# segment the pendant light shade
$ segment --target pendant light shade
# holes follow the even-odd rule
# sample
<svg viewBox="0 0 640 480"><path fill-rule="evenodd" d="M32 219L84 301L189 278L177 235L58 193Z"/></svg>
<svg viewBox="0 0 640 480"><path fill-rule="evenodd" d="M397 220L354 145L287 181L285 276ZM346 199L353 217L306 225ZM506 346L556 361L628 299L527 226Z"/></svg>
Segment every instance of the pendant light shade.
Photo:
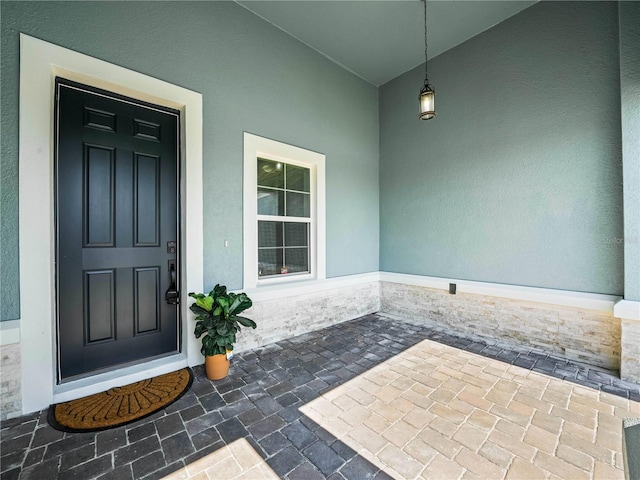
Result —
<svg viewBox="0 0 640 480"><path fill-rule="evenodd" d="M435 92L430 84L426 83L421 90L419 95L420 107L420 120L427 120L436 117L435 108Z"/></svg>
<svg viewBox="0 0 640 480"><path fill-rule="evenodd" d="M419 118L422 120L428 120L433 118L436 116L435 109L435 91L429 83L428 79L427 60L428 62L427 24L427 0L424 0L424 29L425 59L425 78L424 85L420 92L419 99L420 113Z"/></svg>

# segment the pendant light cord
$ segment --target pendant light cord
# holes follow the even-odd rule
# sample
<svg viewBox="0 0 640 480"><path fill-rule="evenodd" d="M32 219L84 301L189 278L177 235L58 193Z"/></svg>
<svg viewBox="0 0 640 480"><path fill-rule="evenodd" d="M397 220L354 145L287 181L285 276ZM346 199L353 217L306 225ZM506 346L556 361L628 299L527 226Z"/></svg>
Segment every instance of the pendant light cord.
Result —
<svg viewBox="0 0 640 480"><path fill-rule="evenodd" d="M424 29L425 37L424 35L425 51L425 85L428 84L428 71L427 67L428 57L427 53L428 49L427 36L427 0L423 0L424 2Z"/></svg>

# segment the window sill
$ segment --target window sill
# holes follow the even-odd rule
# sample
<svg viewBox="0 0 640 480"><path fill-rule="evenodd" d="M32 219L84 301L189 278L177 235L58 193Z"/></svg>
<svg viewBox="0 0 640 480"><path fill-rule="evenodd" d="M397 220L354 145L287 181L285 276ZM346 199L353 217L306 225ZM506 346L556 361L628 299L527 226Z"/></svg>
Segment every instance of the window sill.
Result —
<svg viewBox="0 0 640 480"><path fill-rule="evenodd" d="M269 286L276 285L280 285L286 283L297 283L316 280L315 276L309 273L290 273L286 274L274 275L259 279L256 283L256 288L263 288Z"/></svg>

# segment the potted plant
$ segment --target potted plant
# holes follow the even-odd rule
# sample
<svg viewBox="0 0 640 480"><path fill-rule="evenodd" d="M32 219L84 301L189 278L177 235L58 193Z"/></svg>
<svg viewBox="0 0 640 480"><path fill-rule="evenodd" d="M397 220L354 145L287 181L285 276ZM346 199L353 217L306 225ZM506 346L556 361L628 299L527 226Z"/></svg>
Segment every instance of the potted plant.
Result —
<svg viewBox="0 0 640 480"><path fill-rule="evenodd" d="M227 292L227 288L218 284L208 295L200 293L189 293L189 296L196 300L190 307L191 311L195 314L196 322L194 333L196 338L202 337L202 345L201 352L205 357L205 367L207 378L215 381L226 377L229 369L229 363L227 353L233 351L233 346L236 341L236 334L241 330L241 326L256 328L256 323L251 319L238 315L252 306L252 300L244 293L235 294Z"/></svg>

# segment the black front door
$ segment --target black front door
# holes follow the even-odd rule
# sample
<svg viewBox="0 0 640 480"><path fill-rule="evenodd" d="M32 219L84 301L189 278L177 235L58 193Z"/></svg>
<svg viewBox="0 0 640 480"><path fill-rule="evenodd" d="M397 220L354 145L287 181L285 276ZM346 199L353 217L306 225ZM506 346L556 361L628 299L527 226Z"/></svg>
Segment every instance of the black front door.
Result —
<svg viewBox="0 0 640 480"><path fill-rule="evenodd" d="M59 376L61 380L179 351L178 307L166 299L166 292L178 285L178 112L58 79L56 86L56 187L58 346Z"/></svg>

